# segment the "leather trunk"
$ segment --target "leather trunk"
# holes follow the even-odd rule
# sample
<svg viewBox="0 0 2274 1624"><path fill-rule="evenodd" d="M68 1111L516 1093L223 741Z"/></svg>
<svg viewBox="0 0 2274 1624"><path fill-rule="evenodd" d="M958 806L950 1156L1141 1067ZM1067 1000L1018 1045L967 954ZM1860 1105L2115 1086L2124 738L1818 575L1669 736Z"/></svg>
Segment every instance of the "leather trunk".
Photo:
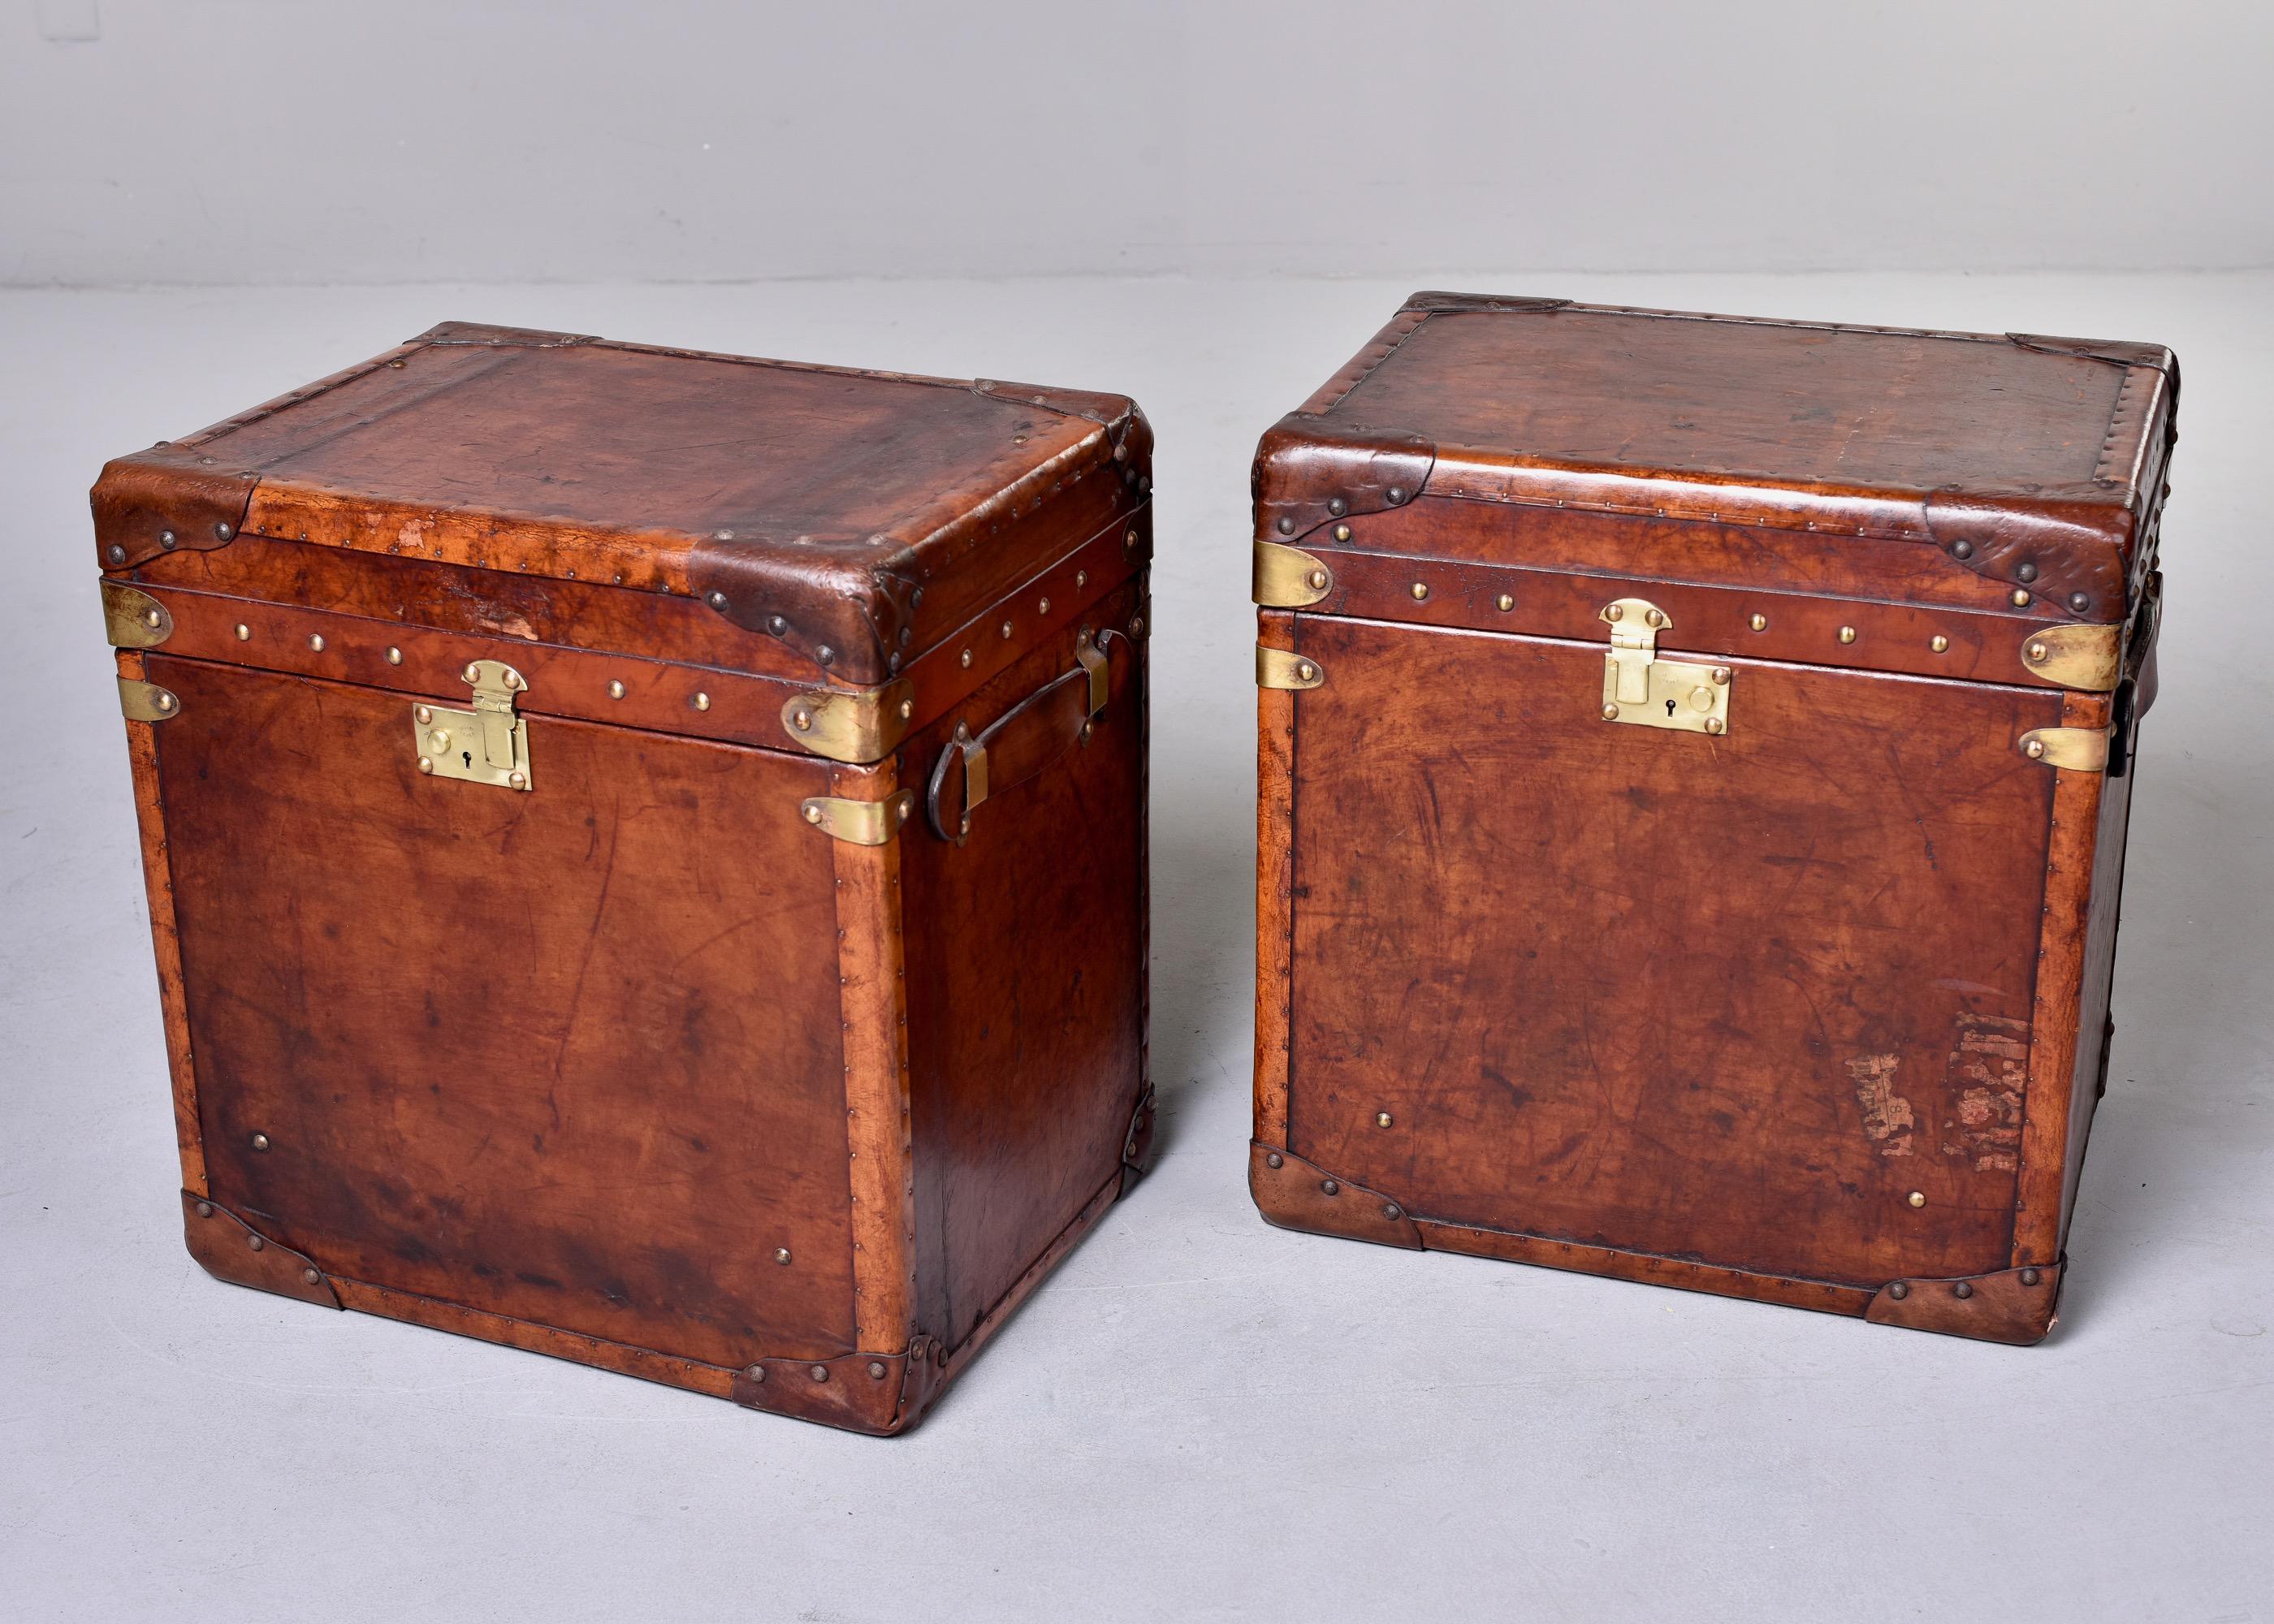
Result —
<svg viewBox="0 0 2274 1624"><path fill-rule="evenodd" d="M1118 395L845 371L456 323L195 435L109 463L93 493L96 536L141 825L192 1252L222 1279L549 1353L866 1432L904 1429L1122 1190L1146 1152L1146 694L1150 429Z"/></svg>
<svg viewBox="0 0 2274 1624"><path fill-rule="evenodd" d="M2112 974L2137 721L2153 694L2157 533L2179 382L2173 357L2157 346L1747 320L1517 298L1420 294L1332 381L1264 436L1254 466L1260 749L1258 997L1252 1192L1266 1217L1287 1227L1673 1284L1997 1341L2034 1342L2052 1324L2076 1183L2107 1054Z"/></svg>

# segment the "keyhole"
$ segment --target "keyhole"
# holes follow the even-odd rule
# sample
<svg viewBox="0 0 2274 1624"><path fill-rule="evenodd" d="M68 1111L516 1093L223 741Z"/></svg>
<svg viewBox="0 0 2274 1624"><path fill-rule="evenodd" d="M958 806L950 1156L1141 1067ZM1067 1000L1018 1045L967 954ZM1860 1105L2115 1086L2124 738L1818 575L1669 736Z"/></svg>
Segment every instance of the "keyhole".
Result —
<svg viewBox="0 0 2274 1624"><path fill-rule="evenodd" d="M470 751L462 751L462 761L467 768L471 769L471 759ZM1669 701L1669 712L1671 710L1671 704Z"/></svg>
<svg viewBox="0 0 2274 1624"><path fill-rule="evenodd" d="M1670 699L1665 702L1667 712L1669 718L1675 715L1676 709L1676 701Z"/></svg>

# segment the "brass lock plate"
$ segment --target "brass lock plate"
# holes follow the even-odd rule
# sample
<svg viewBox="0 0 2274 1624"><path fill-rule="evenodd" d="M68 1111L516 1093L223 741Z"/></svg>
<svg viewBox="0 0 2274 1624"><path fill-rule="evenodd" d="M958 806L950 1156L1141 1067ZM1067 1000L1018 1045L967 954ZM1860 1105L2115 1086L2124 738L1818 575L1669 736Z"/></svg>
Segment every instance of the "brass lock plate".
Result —
<svg viewBox="0 0 2274 1624"><path fill-rule="evenodd" d="M515 710L516 697L528 684L516 669L497 661L482 660L470 664L462 674L473 690L472 708L464 709L423 703L413 705L411 718L418 770L423 774L525 792L532 789L527 724Z"/></svg>
<svg viewBox="0 0 2274 1624"><path fill-rule="evenodd" d="M1612 648L1607 652L1600 714L1605 721L1720 736L1728 732L1734 674L1730 667L1658 658L1655 650L1656 635L1672 624L1664 611L1640 598L1622 598L1605 606L1598 614L1610 628Z"/></svg>

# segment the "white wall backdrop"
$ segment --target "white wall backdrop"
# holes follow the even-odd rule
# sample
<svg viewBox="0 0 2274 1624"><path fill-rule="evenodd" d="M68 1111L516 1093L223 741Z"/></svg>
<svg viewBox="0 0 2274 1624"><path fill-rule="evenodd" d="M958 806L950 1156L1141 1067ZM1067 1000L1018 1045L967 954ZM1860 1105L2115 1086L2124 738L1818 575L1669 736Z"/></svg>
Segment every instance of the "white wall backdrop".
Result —
<svg viewBox="0 0 2274 1624"><path fill-rule="evenodd" d="M1662 269L2242 267L2274 265L2274 7L2208 0L1825 0L1712 4L1397 0L768 4L665 0L613 4L476 0L0 0L0 281L29 283L666 279L1094 273L1401 274L1411 268Z"/></svg>

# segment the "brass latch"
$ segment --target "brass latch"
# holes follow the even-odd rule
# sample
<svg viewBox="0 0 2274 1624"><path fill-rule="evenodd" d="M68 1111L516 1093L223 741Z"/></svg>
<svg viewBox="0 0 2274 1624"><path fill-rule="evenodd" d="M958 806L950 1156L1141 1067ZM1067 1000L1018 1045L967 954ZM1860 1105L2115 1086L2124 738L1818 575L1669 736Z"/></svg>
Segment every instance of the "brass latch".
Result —
<svg viewBox="0 0 2274 1624"><path fill-rule="evenodd" d="M528 792L531 787L527 725L516 712L516 695L528 686L516 669L497 661L481 660L470 663L461 674L473 690L471 710L418 703L412 710L417 764L420 773Z"/></svg>
<svg viewBox="0 0 2274 1624"><path fill-rule="evenodd" d="M1732 672L1727 665L1710 665L1657 658L1655 649L1657 633L1670 627L1670 618L1657 606L1639 598L1622 598L1604 606L1599 616L1611 627L1611 647L1606 658L1601 715L1608 721L1718 735L1727 733Z"/></svg>

